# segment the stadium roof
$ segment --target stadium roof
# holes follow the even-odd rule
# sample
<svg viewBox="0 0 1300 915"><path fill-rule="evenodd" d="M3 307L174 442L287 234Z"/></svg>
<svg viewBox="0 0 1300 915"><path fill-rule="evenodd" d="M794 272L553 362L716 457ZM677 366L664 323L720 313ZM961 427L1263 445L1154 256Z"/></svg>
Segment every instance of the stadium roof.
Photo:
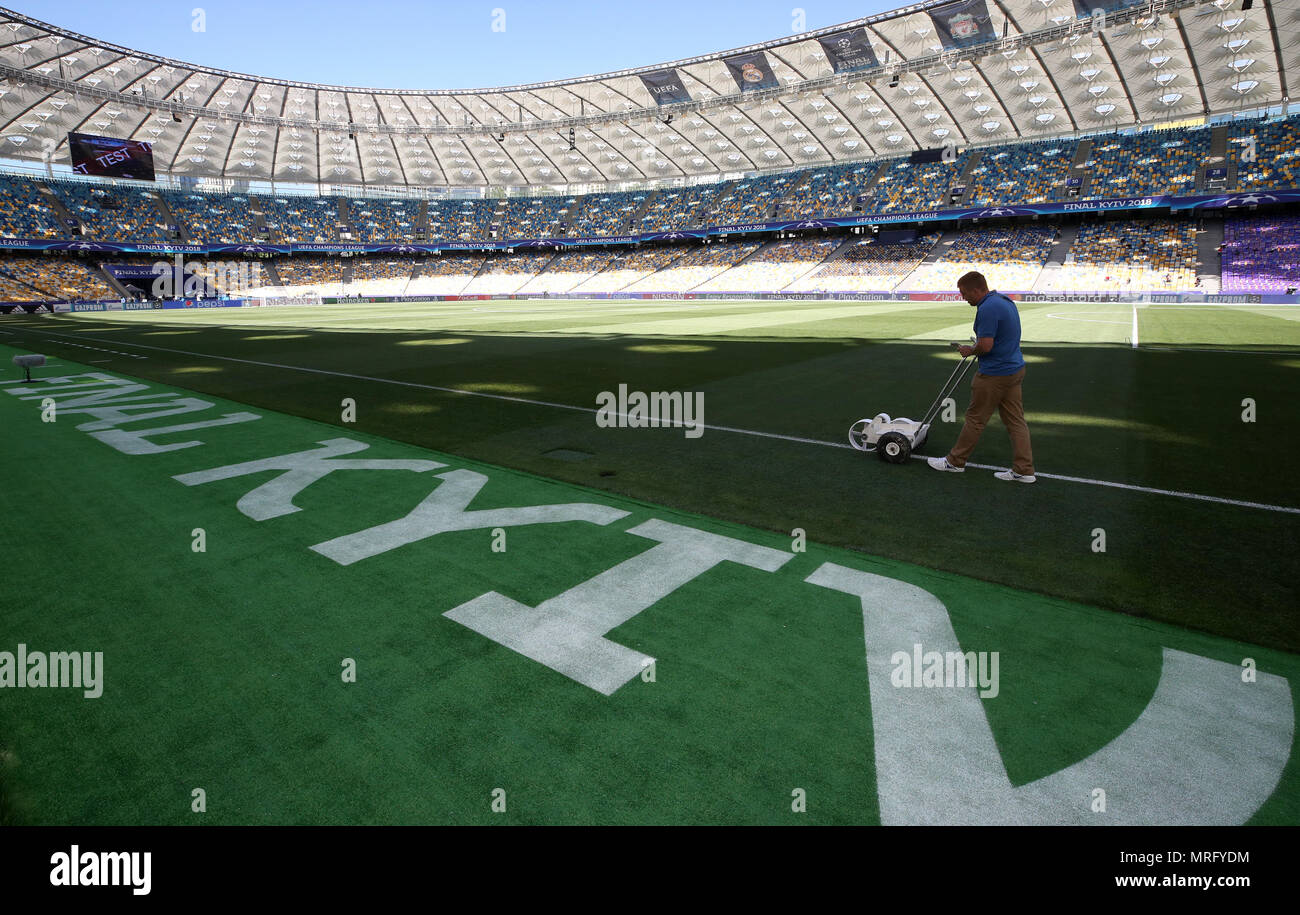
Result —
<svg viewBox="0 0 1300 915"><path fill-rule="evenodd" d="M1241 0L1158 0L1124 8L1128 0L960 0L925 4L761 44L649 67L561 81L477 90L392 90L328 86L259 77L188 64L102 42L0 8L0 156L66 162L69 130L152 142L158 171L176 175L300 183L442 187L581 184L657 180L835 163L941 146L1033 139L1267 107L1289 101L1290 75L1300 63L1300 43L1279 37L1300 34L1300 0L1258 0L1246 11ZM1082 15L1094 7L1110 8L1104 23Z"/></svg>

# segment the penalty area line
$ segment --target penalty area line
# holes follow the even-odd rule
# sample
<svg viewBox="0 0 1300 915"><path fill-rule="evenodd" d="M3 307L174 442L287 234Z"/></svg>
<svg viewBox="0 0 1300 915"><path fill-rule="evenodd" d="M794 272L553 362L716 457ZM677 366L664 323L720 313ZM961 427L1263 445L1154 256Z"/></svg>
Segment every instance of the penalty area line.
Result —
<svg viewBox="0 0 1300 915"><path fill-rule="evenodd" d="M314 368L253 360L122 341L95 340L119 345L216 360L373 382L460 395L595 414L601 411L594 408L491 393ZM1036 471L1036 476L1065 482L1125 490L1155 495L1291 514L1300 514L1300 508L1275 505L1089 478ZM820 446L854 450L850 444L727 426L698 424L704 429ZM1006 468L968 462L967 467L995 471ZM57 337L66 335L37 330L31 332ZM925 460L924 456L912 455L913 460ZM686 426L679 421L673 426Z"/></svg>

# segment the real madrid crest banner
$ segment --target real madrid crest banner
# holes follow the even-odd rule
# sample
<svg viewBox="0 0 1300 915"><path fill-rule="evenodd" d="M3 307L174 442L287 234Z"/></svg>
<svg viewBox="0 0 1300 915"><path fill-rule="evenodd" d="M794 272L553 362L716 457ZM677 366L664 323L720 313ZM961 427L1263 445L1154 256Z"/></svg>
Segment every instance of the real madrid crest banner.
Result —
<svg viewBox="0 0 1300 915"><path fill-rule="evenodd" d="M738 85L741 92L763 89L777 88L779 84L763 52L755 52L726 58L724 62Z"/></svg>
<svg viewBox="0 0 1300 915"><path fill-rule="evenodd" d="M947 49L963 48L996 40L998 36L993 26L985 0L958 0L952 3L931 8L928 12L941 43Z"/></svg>
<svg viewBox="0 0 1300 915"><path fill-rule="evenodd" d="M639 74L641 79L647 90L659 106L691 101L691 96L684 86L678 71L674 67L662 70Z"/></svg>
<svg viewBox="0 0 1300 915"><path fill-rule="evenodd" d="M865 29L857 28L819 37L818 40L836 73L855 71L878 66L878 60Z"/></svg>

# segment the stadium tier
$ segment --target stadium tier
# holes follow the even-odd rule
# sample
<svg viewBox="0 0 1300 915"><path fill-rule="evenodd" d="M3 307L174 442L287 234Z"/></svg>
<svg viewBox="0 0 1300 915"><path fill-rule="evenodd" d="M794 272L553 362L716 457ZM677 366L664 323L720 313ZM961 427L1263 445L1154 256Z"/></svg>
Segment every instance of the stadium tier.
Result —
<svg viewBox="0 0 1300 915"><path fill-rule="evenodd" d="M1225 220L1224 243L1221 250L1222 274L1221 291L1225 293L1294 293L1300 286L1300 217L1284 217L1236 218Z"/></svg>
<svg viewBox="0 0 1300 915"><path fill-rule="evenodd" d="M31 301L117 299L119 295L96 269L71 257L42 255L0 254L0 276L4 277L3 291L0 300L11 301Z"/></svg>
<svg viewBox="0 0 1300 915"><path fill-rule="evenodd" d="M697 292L781 291L820 265L822 261L845 241L841 236L836 238L776 241L768 244L740 263L696 287Z"/></svg>
<svg viewBox="0 0 1300 915"><path fill-rule="evenodd" d="M993 278L998 288L1010 290L1031 290L1039 277L1058 233L1054 227L1028 226L969 230L961 231L941 244L941 254L935 261L922 265L900 284L903 288L920 291L950 291L956 288L958 277L969 271L979 271Z"/></svg>
<svg viewBox="0 0 1300 915"><path fill-rule="evenodd" d="M1195 224L1168 220L1117 220L1082 225L1060 273L1042 273L1043 280L1034 288L1044 291L1078 290L1127 292L1190 291L1196 288L1197 245Z"/></svg>
<svg viewBox="0 0 1300 915"><path fill-rule="evenodd" d="M133 184L0 175L0 237L155 242L174 238L173 223L185 241L198 244L281 243L397 243L616 236L769 221L942 209L954 206L1016 205L1154 194L1170 195L1296 187L1300 182L1300 117L1039 141L963 150L951 161L917 162L909 156L828 166L682 188L571 195L456 200L382 197L255 195L145 188Z"/></svg>
<svg viewBox="0 0 1300 915"><path fill-rule="evenodd" d="M921 235L912 242L881 242L874 238L862 239L836 252L834 256L820 267L790 284L785 291L794 292L847 292L891 290L916 269L924 257L928 256L939 239L939 234Z"/></svg>

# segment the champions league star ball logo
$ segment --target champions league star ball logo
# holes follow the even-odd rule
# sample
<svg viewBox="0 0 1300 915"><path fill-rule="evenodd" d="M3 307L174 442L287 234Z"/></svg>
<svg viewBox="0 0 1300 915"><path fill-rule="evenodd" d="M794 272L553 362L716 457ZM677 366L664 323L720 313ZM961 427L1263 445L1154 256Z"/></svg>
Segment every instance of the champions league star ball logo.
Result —
<svg viewBox="0 0 1300 915"><path fill-rule="evenodd" d="M754 62L747 62L742 67L742 79L747 82L752 83L758 83L764 81L764 75L759 67Z"/></svg>
<svg viewBox="0 0 1300 915"><path fill-rule="evenodd" d="M1280 198L1272 194L1260 193L1250 193L1250 194L1227 196L1208 199L1196 206L1213 209L1222 208L1228 208L1244 206L1255 206L1261 204L1277 202Z"/></svg>
<svg viewBox="0 0 1300 915"><path fill-rule="evenodd" d="M77 242L69 245L67 250L92 251L110 251L114 250L112 246L90 242Z"/></svg>
<svg viewBox="0 0 1300 915"><path fill-rule="evenodd" d="M1011 208L995 208L980 211L979 216L984 217L995 217L1015 214L1016 210Z"/></svg>

